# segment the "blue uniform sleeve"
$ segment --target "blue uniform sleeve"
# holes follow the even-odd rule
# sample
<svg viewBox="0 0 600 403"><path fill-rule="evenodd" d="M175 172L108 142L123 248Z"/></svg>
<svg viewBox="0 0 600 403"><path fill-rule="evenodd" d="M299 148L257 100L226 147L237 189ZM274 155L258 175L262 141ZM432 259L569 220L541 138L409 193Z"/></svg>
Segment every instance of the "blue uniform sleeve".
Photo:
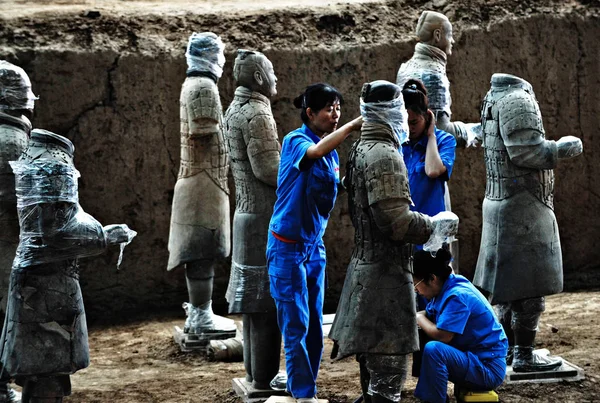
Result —
<svg viewBox="0 0 600 403"><path fill-rule="evenodd" d="M451 295L446 300L438 316L436 323L437 328L443 330L457 334L463 334L467 322L471 313L467 304L455 295Z"/></svg>
<svg viewBox="0 0 600 403"><path fill-rule="evenodd" d="M436 134L438 150L441 160L447 170L440 178L447 181L450 179L453 167L455 160L455 152L457 143L454 137L450 134L442 130L436 129Z"/></svg>
<svg viewBox="0 0 600 403"><path fill-rule="evenodd" d="M298 170L304 170L309 167L304 164L300 165L302 161L305 156L308 148L315 143L303 135L297 134L292 134L288 140L289 142L289 154L288 156L293 167Z"/></svg>

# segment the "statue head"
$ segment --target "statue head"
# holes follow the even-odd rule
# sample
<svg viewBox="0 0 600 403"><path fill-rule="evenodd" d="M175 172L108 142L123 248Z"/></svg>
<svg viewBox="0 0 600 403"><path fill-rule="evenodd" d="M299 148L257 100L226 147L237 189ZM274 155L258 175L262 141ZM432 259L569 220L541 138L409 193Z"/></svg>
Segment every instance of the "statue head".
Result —
<svg viewBox="0 0 600 403"><path fill-rule="evenodd" d="M401 88L395 84L384 80L378 80L364 84L361 91L360 110L365 123L370 123L381 124L389 126L400 144L404 143L408 138L407 115L402 94Z"/></svg>
<svg viewBox="0 0 600 403"><path fill-rule="evenodd" d="M436 47L445 52L448 56L452 54L452 46L454 42L452 31L452 25L447 17L441 13L430 11L424 11L419 18L416 29L416 34L420 42Z"/></svg>
<svg viewBox="0 0 600 403"><path fill-rule="evenodd" d="M27 74L22 68L0 59L0 111L12 114L25 114L30 118L34 108L34 103L38 98L33 93L31 87L31 82Z"/></svg>
<svg viewBox="0 0 600 403"><path fill-rule="evenodd" d="M277 80L271 61L261 52L240 49L235 60L233 72L237 85L245 87L258 92L268 97L272 97L277 94L276 84Z"/></svg>
<svg viewBox="0 0 600 403"><path fill-rule="evenodd" d="M224 49L224 45L219 36L211 32L204 32L202 33L193 33L189 38L186 54L186 59L188 66L187 73L194 72L207 73L213 76L215 81L221 77L223 71L223 67L225 63Z"/></svg>

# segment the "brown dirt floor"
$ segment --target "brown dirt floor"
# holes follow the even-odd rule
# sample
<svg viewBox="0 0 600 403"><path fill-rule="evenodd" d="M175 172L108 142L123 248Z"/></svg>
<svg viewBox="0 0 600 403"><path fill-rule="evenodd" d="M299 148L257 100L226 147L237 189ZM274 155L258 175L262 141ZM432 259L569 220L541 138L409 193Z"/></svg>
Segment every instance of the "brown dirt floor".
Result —
<svg viewBox="0 0 600 403"><path fill-rule="evenodd" d="M171 335L174 325L182 326L183 310L180 317L151 318L128 324L105 327L92 327L89 334L91 366L72 375L73 393L65 402L97 403L106 402L132 403L137 402L158 402L187 403L206 402L227 403L242 402L232 393L231 382L232 378L245 376L243 363L220 363L210 362L200 355L180 352ZM560 356L585 370L585 380L576 382L536 384L503 385L497 390L501 402L513 403L522 402L600 402L600 336L597 313L600 308L600 292L582 292L578 293L565 293L547 298L547 308L540 325L540 332L537 339L538 347L548 348L552 353ZM358 364L351 358L334 363L328 358L333 344L326 339L325 352L318 380L319 397L329 399L330 403L353 402L359 393ZM417 402L413 395L416 378L410 378L406 384L403 402ZM280 368L284 368L283 356Z"/></svg>

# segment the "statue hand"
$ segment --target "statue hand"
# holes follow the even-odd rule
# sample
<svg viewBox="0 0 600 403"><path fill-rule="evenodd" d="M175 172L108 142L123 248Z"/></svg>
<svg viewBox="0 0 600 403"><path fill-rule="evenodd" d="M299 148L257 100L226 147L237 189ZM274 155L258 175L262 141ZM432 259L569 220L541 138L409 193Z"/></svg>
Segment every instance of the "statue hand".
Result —
<svg viewBox="0 0 600 403"><path fill-rule="evenodd" d="M110 245L126 243L126 244L130 243L133 238L137 235L137 232L132 230L125 224L114 224L103 227L105 232L106 232L107 242Z"/></svg>
<svg viewBox="0 0 600 403"><path fill-rule="evenodd" d="M581 139L574 136L566 136L561 138L556 142L558 149L558 157L559 159L575 157L583 152L583 147Z"/></svg>
<svg viewBox="0 0 600 403"><path fill-rule="evenodd" d="M465 124L467 131L467 136L466 147L476 147L481 142L482 136L482 128L480 123L468 123Z"/></svg>
<svg viewBox="0 0 600 403"><path fill-rule="evenodd" d="M454 240L454 236L458 231L459 219L457 215L449 211L445 211L437 214L431 218L433 226L433 230L429 239L423 246L423 250L431 252L436 252L441 248L444 243L449 243Z"/></svg>

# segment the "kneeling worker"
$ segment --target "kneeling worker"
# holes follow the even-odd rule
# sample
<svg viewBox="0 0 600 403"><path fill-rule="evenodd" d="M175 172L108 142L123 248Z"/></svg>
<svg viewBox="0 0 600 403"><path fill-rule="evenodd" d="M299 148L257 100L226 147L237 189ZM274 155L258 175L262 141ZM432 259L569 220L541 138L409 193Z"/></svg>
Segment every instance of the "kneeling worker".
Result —
<svg viewBox="0 0 600 403"><path fill-rule="evenodd" d="M432 341L427 342L423 350L420 376L415 392L416 398L433 403L446 402L448 381L472 390L484 391L494 389L502 383L506 373L506 357L508 346L507 338L502 327L496 318L492 307L480 292L463 276L453 274L450 267L451 253L442 248L433 256L430 252L420 251L414 254L413 277L415 290L430 301L425 310L417 313L417 322L422 330Z"/></svg>

